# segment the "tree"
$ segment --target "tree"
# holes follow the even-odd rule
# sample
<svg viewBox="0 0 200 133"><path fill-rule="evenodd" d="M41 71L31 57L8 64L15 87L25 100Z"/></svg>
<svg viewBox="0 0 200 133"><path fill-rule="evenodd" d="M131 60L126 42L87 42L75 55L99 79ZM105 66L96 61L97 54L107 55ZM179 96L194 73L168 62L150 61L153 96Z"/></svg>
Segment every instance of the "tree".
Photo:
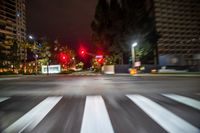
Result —
<svg viewBox="0 0 200 133"><path fill-rule="evenodd" d="M107 1L105 0L99 0L97 6L96 5L96 10L95 14L94 19L92 22L91 27L93 31L94 31L92 35L92 39L96 46L98 50L106 52L108 50L106 50L109 45L108 42L108 37L107 32L109 24L109 19L108 21L109 15L109 6Z"/></svg>
<svg viewBox="0 0 200 133"><path fill-rule="evenodd" d="M136 41L141 44L140 49L146 51L150 51L153 47L155 50L156 42L158 37L155 28L153 15L152 17L151 12L151 7L147 8L146 4L146 0L110 0L110 4L105 0L99 0L97 5L94 19L92 23L91 27L93 31L93 36L92 36L94 44L98 47L103 47L108 55L117 55L123 62L123 55L126 63L127 63L129 56L130 58L131 44ZM146 56L149 54L139 54L139 56ZM140 53L145 53L144 51ZM149 48L149 50L145 49ZM144 57L139 57L142 58Z"/></svg>
<svg viewBox="0 0 200 133"><path fill-rule="evenodd" d="M121 37L119 33L120 33L122 29L121 24L122 26L122 11L120 7L120 4L115 0L111 0L111 2L109 3L105 0L99 0L98 4L97 5L94 19L91 26L93 31L93 35L92 36L93 42L98 50L103 51L104 54L111 55L123 55L121 54L121 50L120 41ZM122 59L119 60L123 60L123 57L119 57Z"/></svg>
<svg viewBox="0 0 200 133"><path fill-rule="evenodd" d="M2 41L1 43L0 41L0 68L4 68L5 66L4 62L6 59L6 54L4 52L5 48Z"/></svg>
<svg viewBox="0 0 200 133"><path fill-rule="evenodd" d="M13 72L15 71L15 67L18 71L20 63L19 50L19 45L20 45L18 41L15 39L11 40L10 41L11 45L12 43L10 50L9 60L11 61Z"/></svg>
<svg viewBox="0 0 200 133"><path fill-rule="evenodd" d="M12 39L7 39L3 38L5 39L1 39L0 44L0 67L3 68L7 68L7 69L11 67L12 67L14 73L15 68L17 68L18 69L20 64L19 49L19 45L20 45L18 41L16 41L18 40L14 38Z"/></svg>
<svg viewBox="0 0 200 133"><path fill-rule="evenodd" d="M136 47L136 49L141 50L138 55L139 56L138 58L142 59L146 58L146 61L144 59L144 63L147 62L147 60L152 60L153 52L155 48L156 50L156 44L158 37L155 28L154 18L152 14L152 5L150 5L148 9L146 5L146 0L123 0L125 1L121 1L125 16L124 19L124 36L126 41L125 44L130 47L129 45L133 43L132 41L137 41L139 45L139 46ZM148 52L148 53L145 52L149 51Z"/></svg>
<svg viewBox="0 0 200 133"><path fill-rule="evenodd" d="M51 49L52 57L51 56L52 63L59 64L61 64L68 68L73 67L71 66L75 66L75 60L74 62L75 57L75 53L74 50L71 49L65 45L65 46L60 44L58 41L56 41ZM65 62L62 61L60 57L60 53L64 54L65 56L66 54L66 58L67 58Z"/></svg>
<svg viewBox="0 0 200 133"><path fill-rule="evenodd" d="M29 49L33 49L34 47L35 46L26 40L24 40L20 42L20 48L23 49L23 56L21 60L21 61L23 65L23 73L26 73L26 68L27 68L26 64L28 59L28 53Z"/></svg>
<svg viewBox="0 0 200 133"><path fill-rule="evenodd" d="M44 42L41 42L37 44L37 48L38 52L36 54L38 55L38 59L41 59L46 61L43 63L48 64L49 62L50 57L51 59L50 45L47 41L42 41Z"/></svg>

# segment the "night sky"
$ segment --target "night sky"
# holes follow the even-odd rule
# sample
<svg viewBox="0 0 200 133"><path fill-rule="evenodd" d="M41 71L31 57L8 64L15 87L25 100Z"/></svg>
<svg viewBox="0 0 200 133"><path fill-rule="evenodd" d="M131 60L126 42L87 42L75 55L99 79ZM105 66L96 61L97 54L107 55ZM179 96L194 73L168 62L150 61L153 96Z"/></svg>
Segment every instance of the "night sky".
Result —
<svg viewBox="0 0 200 133"><path fill-rule="evenodd" d="M79 44L81 42L89 47L92 45L90 39L91 41L91 32L90 25L93 18L97 1L98 0L27 0L27 22L28 34L32 34L37 38L41 37L45 37L52 42L53 40L58 39L60 43L65 44L73 48L76 48Z"/></svg>

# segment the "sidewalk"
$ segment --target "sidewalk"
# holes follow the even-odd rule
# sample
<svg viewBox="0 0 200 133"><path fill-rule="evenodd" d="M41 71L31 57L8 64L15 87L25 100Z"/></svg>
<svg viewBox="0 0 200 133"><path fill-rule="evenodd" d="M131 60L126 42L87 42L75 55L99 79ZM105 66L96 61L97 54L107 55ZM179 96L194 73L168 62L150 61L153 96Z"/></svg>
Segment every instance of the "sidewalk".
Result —
<svg viewBox="0 0 200 133"><path fill-rule="evenodd" d="M160 76L160 77L167 76L182 77L200 77L200 74L188 73L160 73L154 74L146 73L142 73L140 74L136 74L131 76L145 76L151 77ZM129 75L130 76L132 75L128 73L119 73L117 74L113 74L115 75L119 75L124 76L122 75L127 76Z"/></svg>
<svg viewBox="0 0 200 133"><path fill-rule="evenodd" d="M49 76L47 75L38 74L36 75L24 75L20 74L18 75L0 75L0 81L5 80L10 80L23 78L32 77L36 77Z"/></svg>
<svg viewBox="0 0 200 133"><path fill-rule="evenodd" d="M200 77L200 74L194 73L157 73L153 74L136 74L132 76L153 76L151 77L156 76L169 76L182 77Z"/></svg>
<svg viewBox="0 0 200 133"><path fill-rule="evenodd" d="M5 80L10 80L17 79L21 78L21 75L0 75L0 81Z"/></svg>
<svg viewBox="0 0 200 133"><path fill-rule="evenodd" d="M101 73L97 73L89 71L85 71L81 72L75 72L67 75L71 75L80 76L78 75L82 76L87 75L85 76L90 76L103 75Z"/></svg>

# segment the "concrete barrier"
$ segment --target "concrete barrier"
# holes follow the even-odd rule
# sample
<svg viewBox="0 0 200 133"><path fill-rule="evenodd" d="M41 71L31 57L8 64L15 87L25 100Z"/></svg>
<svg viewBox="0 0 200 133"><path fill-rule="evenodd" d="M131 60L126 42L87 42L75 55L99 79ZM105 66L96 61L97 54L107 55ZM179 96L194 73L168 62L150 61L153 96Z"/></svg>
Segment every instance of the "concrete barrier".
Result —
<svg viewBox="0 0 200 133"><path fill-rule="evenodd" d="M105 74L115 74L115 70L114 65L104 65L102 68L102 72Z"/></svg>

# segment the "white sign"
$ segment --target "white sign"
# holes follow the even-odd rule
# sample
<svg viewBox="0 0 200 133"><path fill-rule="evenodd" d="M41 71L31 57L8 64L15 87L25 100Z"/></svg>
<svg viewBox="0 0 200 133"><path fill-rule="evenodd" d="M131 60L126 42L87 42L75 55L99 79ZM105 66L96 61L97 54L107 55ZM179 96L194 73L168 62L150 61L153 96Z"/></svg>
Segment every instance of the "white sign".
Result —
<svg viewBox="0 0 200 133"><path fill-rule="evenodd" d="M135 62L135 65L133 66L137 67L141 66L141 62L139 61Z"/></svg>
<svg viewBox="0 0 200 133"><path fill-rule="evenodd" d="M96 55L96 59L103 58L103 55Z"/></svg>
<svg viewBox="0 0 200 133"><path fill-rule="evenodd" d="M61 66L59 65L49 65L48 68L48 73L60 73L61 71ZM42 68L42 72L43 74L47 73L47 66L44 66L43 64Z"/></svg>

